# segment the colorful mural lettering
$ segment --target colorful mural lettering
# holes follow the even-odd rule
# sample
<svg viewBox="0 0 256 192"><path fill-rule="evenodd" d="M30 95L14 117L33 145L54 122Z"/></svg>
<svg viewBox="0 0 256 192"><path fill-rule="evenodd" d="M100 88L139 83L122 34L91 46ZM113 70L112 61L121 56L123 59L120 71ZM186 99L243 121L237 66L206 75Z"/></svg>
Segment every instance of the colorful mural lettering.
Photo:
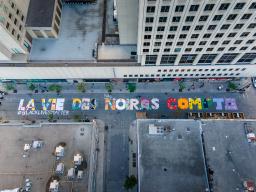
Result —
<svg viewBox="0 0 256 192"><path fill-rule="evenodd" d="M43 98L36 102L35 99L28 99L30 100L20 99L18 107L18 115L46 115L50 113L58 115L69 115L70 111L77 111L96 110L98 106L98 101L94 98L73 98L66 103L66 98ZM166 105L167 109L172 110L187 110L189 111L194 110L199 111L203 110L232 111L238 110L237 104L235 98L215 98L207 97L203 98L195 97L185 98L187 97L175 98L171 97L166 100ZM160 100L157 98L114 98L109 96L105 96L103 101L104 105L104 109L107 111L124 110L137 110L135 111L144 110L158 110L160 107Z"/></svg>

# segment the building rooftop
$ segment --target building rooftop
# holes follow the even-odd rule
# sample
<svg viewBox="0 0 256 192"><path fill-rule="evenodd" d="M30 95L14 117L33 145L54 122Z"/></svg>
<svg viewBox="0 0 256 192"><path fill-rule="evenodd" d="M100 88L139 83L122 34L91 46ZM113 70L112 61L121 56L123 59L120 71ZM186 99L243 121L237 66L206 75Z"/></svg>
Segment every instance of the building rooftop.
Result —
<svg viewBox="0 0 256 192"><path fill-rule="evenodd" d="M26 23L26 27L51 27L52 25L53 16L54 12L55 2L57 0L30 0Z"/></svg>
<svg viewBox="0 0 256 192"><path fill-rule="evenodd" d="M215 121L204 121L202 128L203 128L207 163L209 168L213 171L212 180L213 191L244 191L242 185L245 180L253 180L255 183L256 173L255 159L256 155L256 145L248 143L247 138L245 132L245 126L252 130L252 132L256 133L256 121L223 120L219 120Z"/></svg>
<svg viewBox="0 0 256 192"><path fill-rule="evenodd" d="M138 169L139 189L140 191L155 192L166 192L173 191L177 192L192 191L204 191L208 188L207 179L200 133L199 123L195 121L187 122L188 121L162 120L140 120L138 123L138 145L139 154ZM150 123L163 129L163 134L149 134L149 127Z"/></svg>

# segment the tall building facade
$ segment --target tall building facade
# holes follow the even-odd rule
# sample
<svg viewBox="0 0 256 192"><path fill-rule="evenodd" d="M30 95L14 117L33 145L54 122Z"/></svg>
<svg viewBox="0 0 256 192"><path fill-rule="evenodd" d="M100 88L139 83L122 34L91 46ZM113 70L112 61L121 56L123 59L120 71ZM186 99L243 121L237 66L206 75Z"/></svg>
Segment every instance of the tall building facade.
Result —
<svg viewBox="0 0 256 192"><path fill-rule="evenodd" d="M235 65L252 65L256 63L256 0L161 0L139 0L138 39L137 47L138 61L142 66L185 66L191 71L198 69L205 70L202 68L209 69L209 76L218 76L218 72L219 66L226 66L228 72ZM233 73L223 73L229 76ZM188 73L187 75L194 74L195 73ZM197 76L201 76L199 72Z"/></svg>
<svg viewBox="0 0 256 192"><path fill-rule="evenodd" d="M31 42L32 40L26 32L25 26L26 16L28 8L29 0L0 0L0 60L12 60L14 61L13 57L17 55L22 55L26 56L30 50L31 46Z"/></svg>

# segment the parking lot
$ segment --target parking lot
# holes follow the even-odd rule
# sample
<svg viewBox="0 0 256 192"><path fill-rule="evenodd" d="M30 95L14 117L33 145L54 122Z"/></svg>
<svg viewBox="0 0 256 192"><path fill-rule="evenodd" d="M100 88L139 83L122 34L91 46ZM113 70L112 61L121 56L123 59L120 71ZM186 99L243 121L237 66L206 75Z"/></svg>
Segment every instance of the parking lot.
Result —
<svg viewBox="0 0 256 192"><path fill-rule="evenodd" d="M92 124L43 124L41 125L37 125L33 127L24 127L21 125L6 125L0 127L0 140L1 138L0 150L1 154L0 159L0 190L19 188L24 188L26 178L30 180L32 184L30 191L43 192L48 191L51 176L55 176L59 182L59 190L63 192L70 191L87 191L88 187L88 182L91 168L90 163L93 137L93 133ZM77 169L76 171L74 179L67 178L67 171L74 166L74 155L78 153L81 154L83 158L82 166L78 168L83 171L83 175L82 179L77 179ZM34 141L43 141L43 146L36 149L32 147L27 151L24 150L24 144L30 144ZM56 160L55 147L63 144L64 148L64 156L57 161ZM55 174L56 165L61 162L64 163L64 170L63 174Z"/></svg>

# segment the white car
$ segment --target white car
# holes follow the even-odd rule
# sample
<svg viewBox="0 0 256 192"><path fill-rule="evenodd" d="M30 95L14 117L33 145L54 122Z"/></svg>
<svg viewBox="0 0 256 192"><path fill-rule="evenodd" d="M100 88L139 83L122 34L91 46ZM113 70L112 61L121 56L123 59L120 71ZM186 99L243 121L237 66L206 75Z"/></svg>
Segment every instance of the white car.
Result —
<svg viewBox="0 0 256 192"><path fill-rule="evenodd" d="M252 83L255 88L256 88L256 78L254 76L252 79Z"/></svg>

